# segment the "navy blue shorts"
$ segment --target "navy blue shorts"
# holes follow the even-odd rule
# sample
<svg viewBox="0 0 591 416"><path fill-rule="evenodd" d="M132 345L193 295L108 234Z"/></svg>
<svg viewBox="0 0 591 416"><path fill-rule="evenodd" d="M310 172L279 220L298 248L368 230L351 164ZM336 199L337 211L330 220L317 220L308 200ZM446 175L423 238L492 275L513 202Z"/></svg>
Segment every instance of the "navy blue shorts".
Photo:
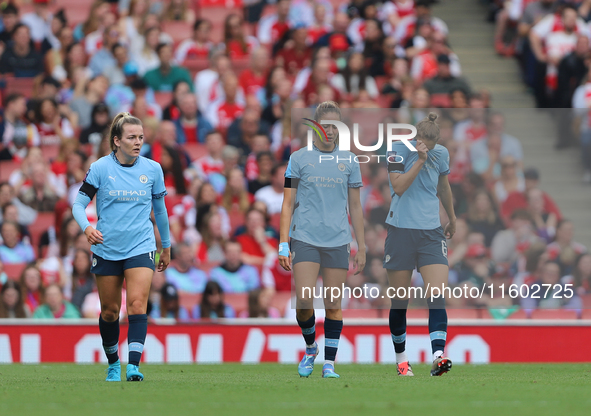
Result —
<svg viewBox="0 0 591 416"><path fill-rule="evenodd" d="M330 268L349 269L350 244L346 244L342 246L334 247L318 247L295 239L291 239L290 246L290 250L292 258L292 265L301 262L311 262L318 263L323 268Z"/></svg>
<svg viewBox="0 0 591 416"><path fill-rule="evenodd" d="M447 254L447 245L442 226L432 230L407 229L394 227L389 225L385 245L385 254L383 264L384 268L397 271L419 269L423 266L434 264L443 264L448 265Z"/></svg>
<svg viewBox="0 0 591 416"><path fill-rule="evenodd" d="M126 259L114 261L104 259L93 253L92 258L91 273L103 276L122 276L125 270L140 267L146 267L155 270L155 256L156 252L152 251Z"/></svg>

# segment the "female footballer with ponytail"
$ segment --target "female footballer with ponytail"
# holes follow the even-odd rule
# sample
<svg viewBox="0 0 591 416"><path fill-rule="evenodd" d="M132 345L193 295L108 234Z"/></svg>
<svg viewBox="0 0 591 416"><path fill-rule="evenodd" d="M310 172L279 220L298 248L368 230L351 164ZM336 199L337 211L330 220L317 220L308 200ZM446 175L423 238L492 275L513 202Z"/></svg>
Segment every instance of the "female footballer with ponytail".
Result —
<svg viewBox="0 0 591 416"><path fill-rule="evenodd" d="M127 310L129 323L128 336L129 358L126 373L126 381L143 381L144 375L138 371L147 331L147 301L155 267L156 243L153 226L150 217L153 208L157 226L161 236L163 250L159 258L158 271L165 271L170 261L170 244L168 217L164 202L166 192L162 168L158 163L140 156L144 135L141 121L127 113L119 113L113 120L110 131L110 142L112 153L94 162L87 173L73 206L73 215L85 234L93 252L91 272L95 274L101 305L99 327L104 349L108 360L107 381L121 381L121 367L118 353L119 331L119 315L121 307L123 282L126 281ZM95 195L98 218L97 229L90 226L85 210Z"/></svg>

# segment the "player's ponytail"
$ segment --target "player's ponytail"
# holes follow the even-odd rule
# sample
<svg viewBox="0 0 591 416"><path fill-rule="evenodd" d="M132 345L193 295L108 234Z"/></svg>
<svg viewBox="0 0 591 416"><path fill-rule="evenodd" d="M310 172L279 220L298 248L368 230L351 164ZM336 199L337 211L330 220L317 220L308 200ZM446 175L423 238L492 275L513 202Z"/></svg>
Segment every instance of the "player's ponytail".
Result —
<svg viewBox="0 0 591 416"><path fill-rule="evenodd" d="M435 121L437 120L438 116L436 113L430 112L424 119L417 124L417 138L423 139L431 141L438 141L440 137L440 130L438 125Z"/></svg>
<svg viewBox="0 0 591 416"><path fill-rule="evenodd" d="M110 129L110 144L111 150L117 151L116 146L114 142L114 138L117 137L121 139L123 132L123 125L128 124L143 126L141 120L133 116L127 112L121 112L116 115L112 122Z"/></svg>

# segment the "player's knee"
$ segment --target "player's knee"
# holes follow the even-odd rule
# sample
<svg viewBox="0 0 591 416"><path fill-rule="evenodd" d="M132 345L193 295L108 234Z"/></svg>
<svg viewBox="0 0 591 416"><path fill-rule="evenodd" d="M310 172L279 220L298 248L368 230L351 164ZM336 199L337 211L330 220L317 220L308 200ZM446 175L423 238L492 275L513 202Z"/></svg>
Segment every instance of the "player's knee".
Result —
<svg viewBox="0 0 591 416"><path fill-rule="evenodd" d="M304 310L309 309L313 309L313 299L309 297L304 297L298 296L296 300L296 309L302 309Z"/></svg>
<svg viewBox="0 0 591 416"><path fill-rule="evenodd" d="M116 321L119 316L120 306L117 304L102 304L101 307L101 315L103 320L107 322L112 322Z"/></svg>
<svg viewBox="0 0 591 416"><path fill-rule="evenodd" d="M134 299L130 301L129 300L128 310L128 314L130 315L145 314L146 312L146 303L143 301L139 299Z"/></svg>
<svg viewBox="0 0 591 416"><path fill-rule="evenodd" d="M328 313L328 310L340 310L341 308L341 300L340 298L334 299L329 298L325 298L324 301L324 306Z"/></svg>

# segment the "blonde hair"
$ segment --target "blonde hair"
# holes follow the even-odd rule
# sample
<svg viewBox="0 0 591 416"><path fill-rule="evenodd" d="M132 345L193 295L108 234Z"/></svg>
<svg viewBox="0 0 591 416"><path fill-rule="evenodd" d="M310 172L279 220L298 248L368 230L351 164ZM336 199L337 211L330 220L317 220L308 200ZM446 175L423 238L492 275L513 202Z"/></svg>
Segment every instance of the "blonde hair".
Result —
<svg viewBox="0 0 591 416"><path fill-rule="evenodd" d="M333 101L327 101L320 103L317 107L315 111L314 118L315 121L319 122L325 115L330 113L334 113L338 114L340 120L342 116L339 105Z"/></svg>
<svg viewBox="0 0 591 416"><path fill-rule="evenodd" d="M424 119L417 124L417 138L419 138L434 141L438 141L440 137L440 132L439 125L435 122L439 116L435 113L431 112Z"/></svg>
<svg viewBox="0 0 591 416"><path fill-rule="evenodd" d="M123 126L126 124L137 125L142 126L141 120L133 116L127 112L121 112L116 115L112 122L110 129L109 138L111 150L117 150L114 141L115 137L121 138L123 131Z"/></svg>

